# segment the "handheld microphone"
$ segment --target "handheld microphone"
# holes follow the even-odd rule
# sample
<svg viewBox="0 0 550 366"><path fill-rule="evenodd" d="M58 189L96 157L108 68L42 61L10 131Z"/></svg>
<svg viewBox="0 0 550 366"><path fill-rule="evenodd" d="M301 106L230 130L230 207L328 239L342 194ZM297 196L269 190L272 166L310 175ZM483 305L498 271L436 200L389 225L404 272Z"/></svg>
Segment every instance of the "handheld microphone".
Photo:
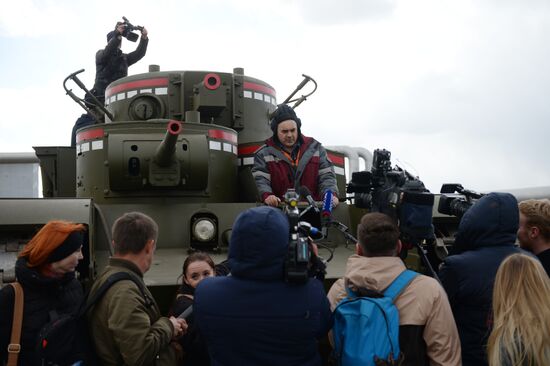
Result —
<svg viewBox="0 0 550 366"><path fill-rule="evenodd" d="M332 212L332 198L333 194L331 190L327 190L325 194L321 216L322 216L323 223L326 224L330 221Z"/></svg>
<svg viewBox="0 0 550 366"><path fill-rule="evenodd" d="M185 319L191 314L193 310L193 306L191 305L180 314L177 318L180 319Z"/></svg>
<svg viewBox="0 0 550 366"><path fill-rule="evenodd" d="M305 186L301 186L298 191L298 192L300 196L305 198L316 213L318 213L320 212L315 201L314 200L311 195L311 191Z"/></svg>
<svg viewBox="0 0 550 366"><path fill-rule="evenodd" d="M308 236L309 236L314 239L321 239L323 236L320 230L313 226L308 222L304 221L300 221L299 223L298 221L298 229L300 230Z"/></svg>

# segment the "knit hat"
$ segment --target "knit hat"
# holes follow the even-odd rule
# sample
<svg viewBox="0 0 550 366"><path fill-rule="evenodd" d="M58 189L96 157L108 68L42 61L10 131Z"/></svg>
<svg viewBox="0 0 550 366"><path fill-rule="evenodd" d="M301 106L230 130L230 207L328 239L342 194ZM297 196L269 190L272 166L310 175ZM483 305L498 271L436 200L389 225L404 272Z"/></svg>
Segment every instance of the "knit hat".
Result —
<svg viewBox="0 0 550 366"><path fill-rule="evenodd" d="M298 131L298 136L301 136L301 120L297 116L294 110L289 106L285 104L280 104L276 110L270 122L270 126L274 136L277 136L277 125L283 121L289 120L293 120L296 122Z"/></svg>
<svg viewBox="0 0 550 366"><path fill-rule="evenodd" d="M66 239L56 248L51 252L46 261L46 263L51 263L56 262L63 259L67 257L78 250L81 246L83 242L83 233L80 231L75 231L70 233Z"/></svg>

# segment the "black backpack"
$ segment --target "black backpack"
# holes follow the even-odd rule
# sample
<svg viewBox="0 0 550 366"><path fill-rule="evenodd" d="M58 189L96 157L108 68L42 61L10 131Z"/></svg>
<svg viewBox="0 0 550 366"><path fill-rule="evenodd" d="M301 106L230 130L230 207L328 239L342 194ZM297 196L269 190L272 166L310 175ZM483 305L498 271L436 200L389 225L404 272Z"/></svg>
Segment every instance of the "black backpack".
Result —
<svg viewBox="0 0 550 366"><path fill-rule="evenodd" d="M72 314L65 314L59 315L54 311L50 312L50 322L44 325L39 333L38 338L37 351L43 360L45 365L71 365L80 362L80 365L91 366L99 365L92 342L89 335L86 314L103 296L112 285L121 280L131 280L136 284L149 305L152 301L146 294L143 283L127 272L118 272L108 277L106 281L97 290L92 297L83 302L78 311Z"/></svg>

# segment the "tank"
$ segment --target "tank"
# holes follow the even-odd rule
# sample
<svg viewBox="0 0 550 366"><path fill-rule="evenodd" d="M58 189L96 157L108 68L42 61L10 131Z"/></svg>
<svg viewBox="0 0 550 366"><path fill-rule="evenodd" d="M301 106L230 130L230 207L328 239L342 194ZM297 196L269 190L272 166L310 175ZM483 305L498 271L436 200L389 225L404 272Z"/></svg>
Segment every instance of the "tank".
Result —
<svg viewBox="0 0 550 366"><path fill-rule="evenodd" d="M126 212L139 211L151 216L159 225L159 235L154 263L145 276L146 283L157 291L174 286L181 272L183 261L191 250L208 251L218 263L226 258L232 224L239 213L260 203L251 170L254 153L272 133L269 127L269 116L277 108L276 90L265 81L245 75L243 68L235 68L232 73L204 71L160 71L153 67L150 72L122 78L110 84L105 93L105 123L99 123L76 130L76 147L34 147L42 168L43 199L1 199L0 235L7 248L1 254L2 282L12 281L16 254L41 225L54 218L75 221L88 225L89 233L85 246L85 259L78 269L83 282L92 281L112 253L111 227L115 219ZM345 196L345 154L329 150L329 156L334 163L340 192ZM326 244L334 248L341 244L346 258L352 248L345 249L346 238L336 229L330 229ZM343 203L332 214L347 226L351 225L348 205ZM343 269L330 266L329 277L336 277Z"/></svg>
<svg viewBox="0 0 550 366"><path fill-rule="evenodd" d="M248 208L261 204L251 172L255 152L272 133L269 127L269 117L278 104L277 93L268 82L245 75L243 68L236 68L230 73L206 71L160 71L158 67L152 67L149 72L125 77L110 84L105 93L104 122L77 129L75 147L34 147L42 168L43 199L0 198L0 284L14 280L14 265L17 254L40 226L52 219L63 219L86 224L88 231L83 250L85 257L77 269L82 283L89 284L106 263L112 252L111 227L116 218L126 212L139 211L151 216L159 225L159 235L154 262L144 278L164 309L171 300L186 257L191 250L208 251L218 263L226 258L232 225L238 214ZM341 202L331 213L335 225L330 225L321 241L320 256L333 259L327 265L327 286L343 275L347 259L355 250L354 234L359 218L370 209L350 197L346 176L358 172L358 158L363 158L367 170L374 169L377 164L371 152L363 148L336 146L327 149L329 157L334 164ZM407 263L412 268L423 269L422 255L426 254L435 267L447 253L459 220L454 216L440 214L436 209L439 198L437 194L432 208L435 239L408 252ZM298 106L306 97L291 100L292 96L312 79L304 75L305 79L283 103L295 102ZM321 141L326 147L331 141Z"/></svg>

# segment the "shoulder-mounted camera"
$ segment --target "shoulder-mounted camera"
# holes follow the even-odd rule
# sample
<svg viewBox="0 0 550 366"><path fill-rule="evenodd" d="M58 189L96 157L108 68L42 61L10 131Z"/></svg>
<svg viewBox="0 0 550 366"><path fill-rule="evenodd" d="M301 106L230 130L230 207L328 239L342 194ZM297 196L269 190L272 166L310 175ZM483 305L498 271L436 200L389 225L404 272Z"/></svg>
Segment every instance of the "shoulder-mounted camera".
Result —
<svg viewBox="0 0 550 366"><path fill-rule="evenodd" d="M124 16L122 17L124 21L122 24L125 26L122 36L132 42L136 42L139 37L140 36L136 33L133 32L137 30L141 31L143 30L143 26L139 26L131 24L129 20L125 17Z"/></svg>
<svg viewBox="0 0 550 366"><path fill-rule="evenodd" d="M354 193L354 202L356 207L369 209L376 212L380 212L388 215L398 224L401 234L403 243L417 242L435 237L432 222L432 209L434 201L434 195L428 191L419 179L398 166L391 167L391 152L384 149L376 149L373 154L372 170L352 173L352 178L347 187L347 193Z"/></svg>
<svg viewBox="0 0 550 366"><path fill-rule="evenodd" d="M454 216L461 218L466 212L477 200L484 195L467 189L465 189L461 184L451 183L442 184L440 199L439 197L438 212L444 214Z"/></svg>

